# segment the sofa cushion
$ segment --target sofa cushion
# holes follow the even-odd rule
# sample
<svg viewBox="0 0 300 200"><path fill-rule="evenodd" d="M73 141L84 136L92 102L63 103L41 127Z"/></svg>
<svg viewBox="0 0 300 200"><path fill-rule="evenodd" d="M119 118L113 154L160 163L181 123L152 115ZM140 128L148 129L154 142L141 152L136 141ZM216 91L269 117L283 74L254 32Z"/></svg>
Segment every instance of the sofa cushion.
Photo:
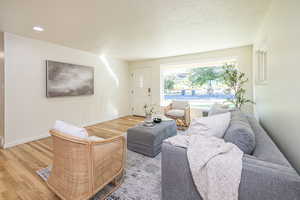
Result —
<svg viewBox="0 0 300 200"><path fill-rule="evenodd" d="M238 110L235 110L231 112L231 122L242 122L244 123L250 127L251 127L251 126L248 120L246 115L242 112Z"/></svg>
<svg viewBox="0 0 300 200"><path fill-rule="evenodd" d="M220 114L207 117L195 118L192 122L189 129L188 130L188 134L192 135L195 134L200 134L208 136L213 136L221 138L223 137L226 130L227 129L230 122L230 117L231 113L227 111L227 113Z"/></svg>
<svg viewBox="0 0 300 200"><path fill-rule="evenodd" d="M240 148L245 154L251 154L255 148L255 135L252 130L250 126L246 123L241 121L235 121L231 122L225 134L224 139L227 142L233 143L234 144Z"/></svg>
<svg viewBox="0 0 300 200"><path fill-rule="evenodd" d="M253 153L253 156L257 157L258 159L282 165L289 167L292 167L286 157L282 154L280 150L274 142L269 136L267 132L260 125L258 121L252 116L247 116L247 118L255 134L256 141L256 145L255 149Z"/></svg>
<svg viewBox="0 0 300 200"><path fill-rule="evenodd" d="M57 120L55 123L54 127L53 129L62 133L70 135L76 137L84 139L87 139L88 135L87 130L83 128L77 127L71 124L69 124L63 121Z"/></svg>
<svg viewBox="0 0 300 200"><path fill-rule="evenodd" d="M169 110L166 114L170 116L177 117L183 117L184 115L184 110L172 109L173 110Z"/></svg>

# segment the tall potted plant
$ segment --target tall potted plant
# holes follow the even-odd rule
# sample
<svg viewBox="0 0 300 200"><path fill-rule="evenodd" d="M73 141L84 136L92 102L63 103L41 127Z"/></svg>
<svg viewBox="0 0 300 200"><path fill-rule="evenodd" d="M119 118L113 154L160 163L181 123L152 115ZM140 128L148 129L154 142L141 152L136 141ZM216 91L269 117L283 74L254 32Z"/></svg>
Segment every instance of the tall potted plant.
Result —
<svg viewBox="0 0 300 200"><path fill-rule="evenodd" d="M220 80L222 74L221 74L212 67L198 67L200 68L195 68L191 70L191 74L189 77L189 81L190 81L192 86L203 86L204 84L208 84L207 94L212 95L214 92L212 84L213 81Z"/></svg>
<svg viewBox="0 0 300 200"><path fill-rule="evenodd" d="M250 103L254 104L254 102L246 97L245 95L246 91L244 88L244 85L248 80L249 79L245 77L245 73L239 71L234 65L230 64L231 65L225 64L227 65L223 66L224 72L223 79L224 77L224 82L234 93L234 98L232 99L226 99L230 102L234 104L236 108L241 109L242 106L246 104Z"/></svg>

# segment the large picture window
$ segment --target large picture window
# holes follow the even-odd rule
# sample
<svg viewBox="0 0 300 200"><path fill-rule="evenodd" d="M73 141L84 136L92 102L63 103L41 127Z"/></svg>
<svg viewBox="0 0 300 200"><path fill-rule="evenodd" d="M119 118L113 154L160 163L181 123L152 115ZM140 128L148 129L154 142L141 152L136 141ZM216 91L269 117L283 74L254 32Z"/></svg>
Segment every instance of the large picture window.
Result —
<svg viewBox="0 0 300 200"><path fill-rule="evenodd" d="M163 83L164 87L163 92L163 98L166 104L173 100L188 100L192 106L197 107L205 108L209 108L212 104L217 103L224 103L227 99L231 99L235 96L230 89L228 89L224 83L223 75L224 73L223 65L219 64L220 65L207 65L209 66L196 65L189 67L180 67L165 69L163 73Z"/></svg>

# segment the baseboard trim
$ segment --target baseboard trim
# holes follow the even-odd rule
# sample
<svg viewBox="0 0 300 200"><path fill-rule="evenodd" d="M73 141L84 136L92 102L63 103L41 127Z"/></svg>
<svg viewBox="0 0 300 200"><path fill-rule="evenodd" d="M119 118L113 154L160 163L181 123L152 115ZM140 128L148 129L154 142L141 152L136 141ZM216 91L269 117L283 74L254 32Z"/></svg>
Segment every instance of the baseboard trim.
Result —
<svg viewBox="0 0 300 200"><path fill-rule="evenodd" d="M4 149L12 147L18 145L34 141L45 138L49 137L51 135L48 133L46 133L41 135L33 137L21 139L13 142L7 143L5 143L3 147ZM113 117L109 119L95 121L87 123L85 123L81 125L82 127L89 126L100 123L116 119L127 116L129 115L127 114L123 115L122 115L115 117Z"/></svg>
<svg viewBox="0 0 300 200"><path fill-rule="evenodd" d="M113 117L103 120L99 120L91 122L81 124L81 127L91 126L96 124L105 122L117 119L124 117L129 116L128 114L123 114L125 115L121 115L114 117Z"/></svg>
<svg viewBox="0 0 300 200"><path fill-rule="evenodd" d="M114 119L109 119L107 120L99 120L91 122L81 124L80 126L83 127L91 126L96 124L101 123L112 120ZM113 118L116 119L118 118Z"/></svg>
<svg viewBox="0 0 300 200"><path fill-rule="evenodd" d="M49 133L46 133L38 136L27 138L26 138L19 140L13 142L7 143L4 144L4 149L12 147L18 145L30 142L41 139L51 136L50 135Z"/></svg>

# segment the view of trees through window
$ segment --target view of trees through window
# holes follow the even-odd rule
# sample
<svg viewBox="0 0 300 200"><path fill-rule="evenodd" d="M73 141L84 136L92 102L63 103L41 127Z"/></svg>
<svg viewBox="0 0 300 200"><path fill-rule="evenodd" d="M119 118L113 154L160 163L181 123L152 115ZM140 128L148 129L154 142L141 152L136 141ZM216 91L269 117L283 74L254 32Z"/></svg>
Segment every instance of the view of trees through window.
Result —
<svg viewBox="0 0 300 200"><path fill-rule="evenodd" d="M235 96L229 88L224 84L224 70L222 66L211 66L207 67L185 68L172 69L165 71L164 76L164 97L166 101L177 100L189 100L192 105L197 106L204 107L208 107L214 103L224 103L227 99L231 99Z"/></svg>

